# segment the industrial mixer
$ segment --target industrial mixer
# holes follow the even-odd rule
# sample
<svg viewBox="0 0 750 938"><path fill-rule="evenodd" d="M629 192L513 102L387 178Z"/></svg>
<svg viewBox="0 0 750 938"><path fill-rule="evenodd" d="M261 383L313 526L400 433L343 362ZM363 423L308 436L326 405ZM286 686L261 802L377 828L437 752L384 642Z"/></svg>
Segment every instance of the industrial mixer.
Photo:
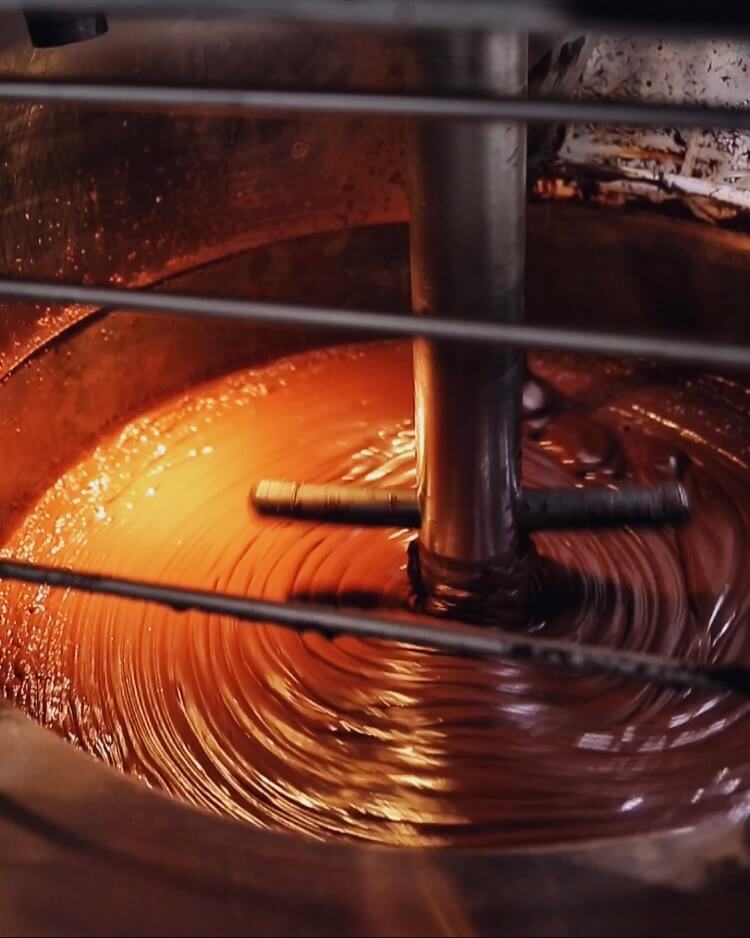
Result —
<svg viewBox="0 0 750 938"><path fill-rule="evenodd" d="M101 14L28 3L25 15L7 13L0 84L4 123L2 425L3 932L8 934L641 934L742 932L748 761L746 754L746 464L750 451L742 345L748 250L743 212L743 135L688 131L694 125L746 127L744 112L705 108L705 82L691 108L613 104L583 96L572 106L549 96L571 95L586 62L584 89L691 102L691 93L669 90L690 69L721 62L720 95L709 103L742 101L742 44L582 38L602 22L548 4L227 3L214 19L164 0L161 15L118 1ZM570 120L640 124L660 129L630 135ZM529 133L530 201L525 208L524 120L543 119ZM416 422L409 337L415 336ZM615 23L627 24L633 7L611 10Z"/></svg>

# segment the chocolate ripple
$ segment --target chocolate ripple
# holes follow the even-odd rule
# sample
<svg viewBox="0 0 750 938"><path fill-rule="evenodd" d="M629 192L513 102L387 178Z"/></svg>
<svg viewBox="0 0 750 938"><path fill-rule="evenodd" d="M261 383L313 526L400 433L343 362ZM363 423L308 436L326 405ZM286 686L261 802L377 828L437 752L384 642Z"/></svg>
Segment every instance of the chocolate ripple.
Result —
<svg viewBox="0 0 750 938"><path fill-rule="evenodd" d="M1 584L0 678L5 695L86 752L190 803L263 827L405 845L459 845L548 843L690 824L711 811L744 811L750 800L749 704L733 696L661 689L606 676L584 676L527 665L458 659L425 649L346 637L334 640L197 613L180 614L138 603L6 582ZM19 558L277 599L307 599L367 608L404 608L407 602L406 547L414 532L326 526L254 516L246 507L250 484L261 477L402 487L414 484L410 347L400 342L312 352L208 383L136 420L56 482L10 538L3 552ZM725 379L690 379L621 363L536 355L528 391L524 478L528 486L607 484L684 477L696 504L695 518L684 531L577 532L536 535L541 586L532 629L546 635L713 662L748 659L748 455L750 432L745 391Z"/></svg>

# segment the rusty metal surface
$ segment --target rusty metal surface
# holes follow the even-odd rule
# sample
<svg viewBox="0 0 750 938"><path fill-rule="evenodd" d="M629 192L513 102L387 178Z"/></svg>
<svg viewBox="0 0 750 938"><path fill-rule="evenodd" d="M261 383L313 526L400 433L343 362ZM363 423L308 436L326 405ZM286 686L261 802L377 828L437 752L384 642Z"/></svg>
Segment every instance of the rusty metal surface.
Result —
<svg viewBox="0 0 750 938"><path fill-rule="evenodd" d="M679 203L698 219L712 223L729 222L750 213L750 134L737 131L688 131L671 127L641 129L599 125L570 125L560 151L560 169L569 185L541 188L542 193L570 198L589 198L606 205ZM746 39L686 39L615 36L599 39L590 54L581 80L580 95L588 99L611 98L632 101L747 107L750 100L750 45Z"/></svg>

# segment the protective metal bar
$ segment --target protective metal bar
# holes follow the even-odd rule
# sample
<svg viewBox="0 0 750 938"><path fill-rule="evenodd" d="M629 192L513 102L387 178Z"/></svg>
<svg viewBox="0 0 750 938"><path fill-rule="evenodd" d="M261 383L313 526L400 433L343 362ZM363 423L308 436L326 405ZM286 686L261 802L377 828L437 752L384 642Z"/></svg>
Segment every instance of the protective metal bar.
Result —
<svg viewBox="0 0 750 938"><path fill-rule="evenodd" d="M146 289L112 288L33 281L0 279L0 298L146 311L161 314L305 325L309 327L332 328L385 336L419 336L469 342L505 344L519 347L555 349L575 352L642 357L725 368L750 368L750 346L700 342L676 338L662 338L520 324L478 322L351 310L343 310L250 300L237 300L158 292Z"/></svg>
<svg viewBox="0 0 750 938"><path fill-rule="evenodd" d="M703 665L678 661L654 654L626 651L507 633L500 630L414 616L412 620L376 617L295 602L275 602L149 582L8 560L0 562L0 578L148 602L169 607L178 612L193 610L229 617L253 624L274 624L299 632L317 630L331 636L354 635L400 642L433 648L461 656L500 658L589 672L606 672L625 678L674 687L689 687L721 692L734 692L750 697L750 669L741 665Z"/></svg>
<svg viewBox="0 0 750 938"><path fill-rule="evenodd" d="M179 14L223 15L246 14L259 18L289 19L295 21L380 26L417 27L479 28L527 32L563 32L570 29L615 32L635 31L732 38L750 33L750 17L744 5L727 3L709 5L677 3L646 3L642 0L576 0L570 3L563 0L314 0L161 0L107 0L107 12L146 15ZM24 8L38 10L89 10L92 0L23 0ZM13 11L18 9L20 0L0 0L0 10Z"/></svg>
<svg viewBox="0 0 750 938"><path fill-rule="evenodd" d="M425 119L451 119L514 122L568 122L622 124L642 126L671 126L691 128L750 130L750 109L732 107L546 98L479 97L292 90L254 90L75 83L27 80L0 81L0 101L26 101L36 103L80 104L132 109L185 109L198 113L210 113L220 116L243 113L248 116L297 114L384 116Z"/></svg>
<svg viewBox="0 0 750 938"><path fill-rule="evenodd" d="M666 484L657 486L630 486L620 489L601 487L581 489L571 487L522 491L518 507L518 524L527 532L568 529L586 529L624 526L645 527L684 523L690 517L690 499L684 485ZM250 493L250 503L260 514L324 522L377 526L418 528L421 524L421 515L415 491L406 489L371 489L348 485L313 484L261 479Z"/></svg>

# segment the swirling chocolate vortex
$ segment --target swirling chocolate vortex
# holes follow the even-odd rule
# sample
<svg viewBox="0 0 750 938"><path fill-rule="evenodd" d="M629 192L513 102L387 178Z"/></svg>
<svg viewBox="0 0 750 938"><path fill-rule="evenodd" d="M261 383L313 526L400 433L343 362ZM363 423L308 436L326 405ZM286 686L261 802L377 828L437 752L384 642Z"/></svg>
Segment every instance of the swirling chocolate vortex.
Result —
<svg viewBox="0 0 750 938"><path fill-rule="evenodd" d="M528 844L613 835L690 823L712 810L743 810L750 801L750 725L747 702L737 697L672 691L602 676L584 676L527 665L455 659L426 649L348 638L333 640L199 614L179 614L139 603L4 582L0 588L4 625L0 662L4 694L81 748L181 799L264 827L406 845ZM408 345L389 343L313 352L206 384L136 420L56 482L16 531L4 552L25 559L271 598L295 598L366 607L403 607L407 600L406 545L413 532L326 526L253 516L246 505L251 481L263 477L401 487L414 484L411 354ZM543 634L706 661L748 660L750 433L747 391L724 379L694 378L619 363L537 355L531 362L539 383L528 385L524 478L528 487L684 478L695 501L695 519L683 530L536 535L541 588L534 628Z"/></svg>

